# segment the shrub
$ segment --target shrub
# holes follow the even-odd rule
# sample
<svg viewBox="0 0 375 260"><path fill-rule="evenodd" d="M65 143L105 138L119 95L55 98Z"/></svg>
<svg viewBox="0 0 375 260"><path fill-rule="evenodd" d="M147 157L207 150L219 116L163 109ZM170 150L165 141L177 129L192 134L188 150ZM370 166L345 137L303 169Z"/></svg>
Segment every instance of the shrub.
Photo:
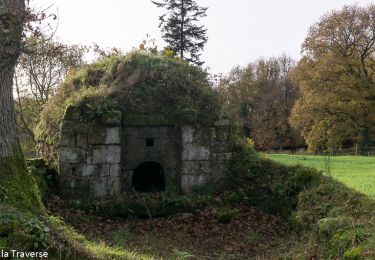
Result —
<svg viewBox="0 0 375 260"><path fill-rule="evenodd" d="M23 227L24 232L31 237L33 249L37 251L45 250L49 245L50 243L50 228L46 226L43 222L41 222L36 219L31 219L24 224Z"/></svg>

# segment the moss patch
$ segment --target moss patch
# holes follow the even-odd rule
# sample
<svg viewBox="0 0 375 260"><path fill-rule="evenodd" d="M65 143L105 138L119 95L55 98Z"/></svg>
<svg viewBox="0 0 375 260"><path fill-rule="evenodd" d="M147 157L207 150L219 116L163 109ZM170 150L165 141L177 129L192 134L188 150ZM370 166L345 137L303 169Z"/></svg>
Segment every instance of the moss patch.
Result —
<svg viewBox="0 0 375 260"><path fill-rule="evenodd" d="M28 210L35 212L43 211L44 207L41 202L37 186L36 185L32 176L26 167L24 157L22 153L19 149L15 149L14 156L10 158L0 158L0 176L1 180L0 189L0 202L15 206L21 209Z"/></svg>
<svg viewBox="0 0 375 260"><path fill-rule="evenodd" d="M27 169L34 179L38 188L42 201L45 202L48 196L52 193L57 191L57 182L56 178L57 176L57 172L51 167L46 164L45 160L40 158L35 158L37 159L31 159L26 161Z"/></svg>

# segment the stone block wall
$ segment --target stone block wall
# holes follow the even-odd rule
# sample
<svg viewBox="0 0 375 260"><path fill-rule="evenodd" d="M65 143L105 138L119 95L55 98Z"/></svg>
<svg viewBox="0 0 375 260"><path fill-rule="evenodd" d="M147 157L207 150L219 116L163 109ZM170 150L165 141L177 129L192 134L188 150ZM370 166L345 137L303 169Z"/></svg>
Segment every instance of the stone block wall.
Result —
<svg viewBox="0 0 375 260"><path fill-rule="evenodd" d="M65 198L81 198L94 199L110 197L120 193L121 177L121 114L117 113L112 117L99 122L82 122L78 117L73 108L68 108L64 117L61 132L59 148L60 194Z"/></svg>
<svg viewBox="0 0 375 260"><path fill-rule="evenodd" d="M181 188L188 193L196 186L211 184L215 184L224 178L226 174L226 165L232 156L233 146L230 129L228 125L218 125L209 127L185 126L181 129L182 149Z"/></svg>
<svg viewBox="0 0 375 260"><path fill-rule="evenodd" d="M165 180L165 186L179 186L184 192L189 192L196 186L216 184L225 177L227 162L232 156L233 146L230 126L225 124L209 126L188 126L178 127L169 123L160 124L147 122L142 124L129 125L129 121L121 120L121 112L116 113L113 117L89 122L83 121L73 108L68 108L64 117L61 132L59 150L60 195L64 198L71 199L99 199L112 198L120 195L125 192L133 191L132 181L136 168L146 162L155 162L162 166ZM152 145L147 144L148 140L152 140Z"/></svg>

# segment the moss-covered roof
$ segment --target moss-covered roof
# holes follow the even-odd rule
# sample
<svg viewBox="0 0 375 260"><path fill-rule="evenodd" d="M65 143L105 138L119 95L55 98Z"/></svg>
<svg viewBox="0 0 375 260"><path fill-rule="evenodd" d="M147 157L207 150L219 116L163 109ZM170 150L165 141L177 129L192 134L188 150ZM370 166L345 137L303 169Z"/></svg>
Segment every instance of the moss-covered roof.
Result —
<svg viewBox="0 0 375 260"><path fill-rule="evenodd" d="M165 56L139 52L133 52L123 56L114 56L94 64L89 65L69 76L59 88L55 96L49 100L41 114L41 119L37 127L36 136L39 141L48 145L52 145L56 143L60 126L66 107L70 105L77 107L85 118L90 118L117 110L122 111L124 115L139 114L154 114L166 116L177 124L189 124L193 123L210 124L219 119L222 111L219 96L209 83L207 72L197 67L190 65L183 61Z"/></svg>

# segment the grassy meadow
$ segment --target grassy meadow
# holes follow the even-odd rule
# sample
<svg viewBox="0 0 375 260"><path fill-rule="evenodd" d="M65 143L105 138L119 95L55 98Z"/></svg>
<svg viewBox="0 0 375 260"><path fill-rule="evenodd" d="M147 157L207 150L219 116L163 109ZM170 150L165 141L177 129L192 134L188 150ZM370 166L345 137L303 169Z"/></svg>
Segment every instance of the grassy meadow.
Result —
<svg viewBox="0 0 375 260"><path fill-rule="evenodd" d="M329 175L360 192L375 198L375 157L355 156L329 156L301 155L275 154L267 154L266 157L281 163L289 165L293 165L298 164L310 167L313 167L324 172L325 175Z"/></svg>

